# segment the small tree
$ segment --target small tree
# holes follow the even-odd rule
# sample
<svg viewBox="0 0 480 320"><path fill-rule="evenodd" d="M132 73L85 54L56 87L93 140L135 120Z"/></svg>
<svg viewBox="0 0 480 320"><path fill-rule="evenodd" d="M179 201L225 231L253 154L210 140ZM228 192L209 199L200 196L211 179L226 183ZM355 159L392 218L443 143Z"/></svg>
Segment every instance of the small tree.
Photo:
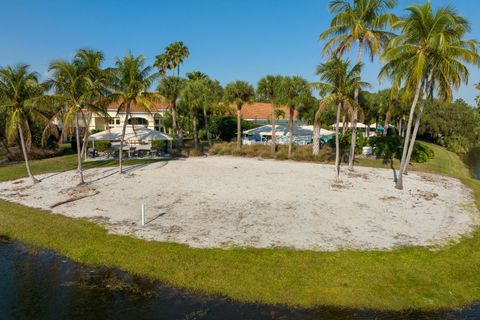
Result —
<svg viewBox="0 0 480 320"><path fill-rule="evenodd" d="M255 94L254 89L251 85L244 81L237 80L237 81L228 84L225 88L225 99L227 103L235 105L237 110L237 148L240 149L241 147L241 136L242 132L241 125L241 111L244 104L252 101Z"/></svg>
<svg viewBox="0 0 480 320"><path fill-rule="evenodd" d="M18 137L21 147L28 175L34 184L40 181L33 176L30 168L27 149L30 149L31 140L31 136L28 119L32 119L43 122L47 125L48 119L40 111L36 103L36 99L42 96L47 88L46 84L39 83L37 74L29 71L29 65L18 65L13 67L9 66L0 69L0 107L6 114L6 120L5 133L9 141L13 141Z"/></svg>

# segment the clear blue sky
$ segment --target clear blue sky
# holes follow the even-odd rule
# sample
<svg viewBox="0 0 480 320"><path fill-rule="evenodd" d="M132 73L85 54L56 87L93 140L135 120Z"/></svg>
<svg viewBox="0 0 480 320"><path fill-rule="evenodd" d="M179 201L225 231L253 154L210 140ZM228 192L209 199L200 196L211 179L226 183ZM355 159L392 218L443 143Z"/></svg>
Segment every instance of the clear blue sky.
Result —
<svg viewBox="0 0 480 320"><path fill-rule="evenodd" d="M26 63L46 78L49 61L55 58L70 59L77 48L88 47L103 50L106 56L106 65L112 65L117 57L121 57L130 50L135 54L144 54L151 64L155 56L160 53L167 44L174 41L182 41L189 47L191 54L182 71L201 70L224 84L237 79L246 80L254 84L265 74L301 75L310 81L316 80L314 72L316 65L324 60L321 56L322 43L317 42L318 35L327 27L331 17L327 10L328 0L195 0L164 1L102 0L67 1L53 0L4 0L0 5L2 16L0 59L0 65ZM480 2L472 0L431 0L435 6L451 3L473 23L470 38L479 39L480 19L477 19L480 9ZM462 87L457 95L472 103L477 94L472 86L480 80L480 72L472 66L469 85ZM366 66L362 74L376 89L387 85L378 83L377 76L381 64L377 61L373 64L366 61ZM414 1L400 0L397 13Z"/></svg>

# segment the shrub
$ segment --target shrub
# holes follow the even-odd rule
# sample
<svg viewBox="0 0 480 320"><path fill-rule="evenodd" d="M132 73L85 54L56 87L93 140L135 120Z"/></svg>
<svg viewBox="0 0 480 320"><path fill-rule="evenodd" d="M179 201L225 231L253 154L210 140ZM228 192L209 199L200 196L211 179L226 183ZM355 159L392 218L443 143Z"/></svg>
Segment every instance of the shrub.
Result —
<svg viewBox="0 0 480 320"><path fill-rule="evenodd" d="M230 142L234 138L236 137L237 121L236 116L211 116L210 119L210 132L212 136L215 136L224 141ZM258 125L252 122L243 120L241 122L242 130L246 130L258 127Z"/></svg>
<svg viewBox="0 0 480 320"><path fill-rule="evenodd" d="M375 155L384 159L391 159L393 158L400 159L402 155L403 149L403 140L399 136L393 135L388 136L382 136L372 137L368 139L368 144L373 147L373 151ZM425 162L434 157L434 153L431 148L421 143L416 142L411 157L411 161L420 163Z"/></svg>
<svg viewBox="0 0 480 320"><path fill-rule="evenodd" d="M166 140L151 140L151 143L152 149L157 150L162 150L164 147L166 142L164 141Z"/></svg>
<svg viewBox="0 0 480 320"><path fill-rule="evenodd" d="M88 147L90 147L90 148L94 145L96 150L103 152L111 148L111 144L110 141L106 140L97 140L99 141L95 141L94 144L90 140L88 143ZM72 146L73 148L73 143ZM75 146L76 148L76 145Z"/></svg>

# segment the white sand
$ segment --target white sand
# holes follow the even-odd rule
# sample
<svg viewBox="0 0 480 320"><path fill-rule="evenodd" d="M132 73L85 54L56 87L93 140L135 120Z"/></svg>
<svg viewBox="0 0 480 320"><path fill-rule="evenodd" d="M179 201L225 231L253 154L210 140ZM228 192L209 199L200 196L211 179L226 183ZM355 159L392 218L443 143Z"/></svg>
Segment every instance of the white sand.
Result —
<svg viewBox="0 0 480 320"><path fill-rule="evenodd" d="M406 190L400 191L394 188L391 170L358 167L353 175L342 171L342 182L338 185L334 180L333 166L297 162L224 157L207 157L156 163L144 166L130 167L128 174L119 175L116 168L91 169L86 172L87 186L75 187L79 179L74 171L39 176L43 182L33 186L25 179L0 183L0 198L74 217L88 218L103 224L113 233L127 234L146 239L183 243L195 247L284 247L330 251L344 248L363 249L386 249L398 246L442 244L472 231L477 224L479 214L469 190L458 180L437 175L413 172L405 177ZM147 225L140 227L140 209L142 200L146 205ZM51 208L56 203L81 195L93 195L82 199Z"/></svg>

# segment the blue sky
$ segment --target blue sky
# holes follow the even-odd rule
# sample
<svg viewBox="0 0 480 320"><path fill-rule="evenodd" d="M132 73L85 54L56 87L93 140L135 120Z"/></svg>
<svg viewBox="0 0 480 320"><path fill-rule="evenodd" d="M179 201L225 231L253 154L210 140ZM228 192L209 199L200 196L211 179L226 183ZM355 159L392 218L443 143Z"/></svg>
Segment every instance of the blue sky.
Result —
<svg viewBox="0 0 480 320"><path fill-rule="evenodd" d="M331 18L327 10L328 0L207 0L149 1L105 0L101 1L15 0L1 2L2 24L0 31L0 65L26 63L46 78L49 61L55 58L70 59L77 48L88 47L103 50L106 56L106 65L112 65L116 58L129 52L146 55L150 64L167 44L174 41L182 41L189 47L191 54L182 71L200 70L219 80L223 84L237 79L246 80L254 84L265 74L301 75L310 81L315 81L315 66L325 60L321 55L322 44L317 41L318 35L326 29ZM476 19L480 8L480 2L467 0L448 1L444 0L431 0L435 6L452 3L473 24L470 38L479 39L480 20ZM480 71L472 66L469 85L462 87L456 95L472 103L477 94L472 85L480 81ZM388 83L379 83L377 79L380 63L366 61L363 77L376 88L385 87ZM415 1L400 0L396 12L401 13L403 8Z"/></svg>

